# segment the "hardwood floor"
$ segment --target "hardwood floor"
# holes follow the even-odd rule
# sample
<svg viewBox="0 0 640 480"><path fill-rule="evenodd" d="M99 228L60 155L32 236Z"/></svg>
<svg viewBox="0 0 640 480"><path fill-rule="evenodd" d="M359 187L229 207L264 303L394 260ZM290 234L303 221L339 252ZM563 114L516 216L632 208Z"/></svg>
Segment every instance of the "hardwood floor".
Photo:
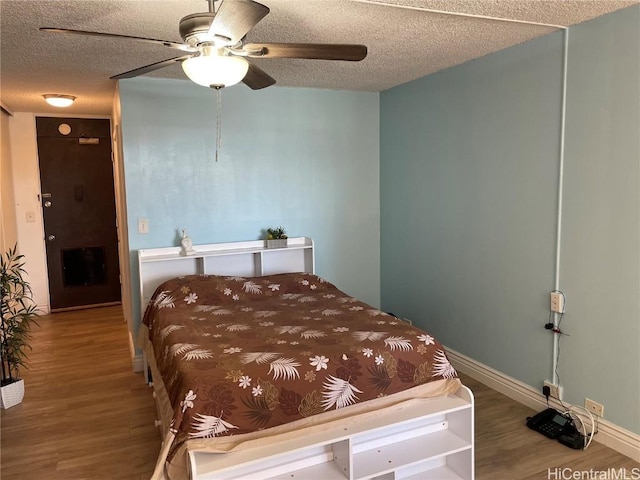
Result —
<svg viewBox="0 0 640 480"><path fill-rule="evenodd" d="M464 383L474 392L475 402L475 438L476 444L475 463L477 480L508 479L521 480L562 479L566 478L595 479L605 478L609 480L620 478L627 480L640 479L640 465L629 458L595 441L585 450L573 450L530 429L525 425L526 417L537 412L489 388L468 376L460 375ZM617 471L606 476L597 475L587 476L590 469L601 472L611 469ZM627 477L617 475L622 468L626 468ZM561 473L564 468L569 469Z"/></svg>
<svg viewBox="0 0 640 480"><path fill-rule="evenodd" d="M158 430L154 425L155 409L150 388L143 382L142 375L133 373L130 359L127 330L119 306L52 314L39 319L40 328L34 328L33 349L29 356L30 369L22 372L25 383L24 403L1 412L1 479L6 480L89 480L149 480L161 442Z"/></svg>
<svg viewBox="0 0 640 480"><path fill-rule="evenodd" d="M149 480L162 441L154 424L155 412L151 391L142 380L142 376L131 371L126 327L119 307L106 307L97 309L59 313L41 317L41 327L34 330L33 350L29 356L31 369L23 372L26 385L24 403L1 412L1 430L0 477L4 480ZM640 478L640 465L594 441L587 451L572 450L527 428L523 422L533 411L466 376L462 380L473 390L476 400L476 479L481 480L518 480L559 478L626 478L615 475L624 467L629 479ZM569 468L571 473L616 469L612 475L587 477L553 476L557 469Z"/></svg>

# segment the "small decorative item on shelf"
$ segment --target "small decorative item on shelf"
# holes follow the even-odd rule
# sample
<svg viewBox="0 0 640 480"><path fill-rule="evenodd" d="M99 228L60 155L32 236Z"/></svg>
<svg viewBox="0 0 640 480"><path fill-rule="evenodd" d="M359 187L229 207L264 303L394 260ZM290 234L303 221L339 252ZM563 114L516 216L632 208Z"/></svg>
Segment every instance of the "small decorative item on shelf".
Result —
<svg viewBox="0 0 640 480"><path fill-rule="evenodd" d="M195 252L192 245L192 241L185 231L187 230L183 228L182 231L181 245L182 249L181 254L185 256L194 254Z"/></svg>
<svg viewBox="0 0 640 480"><path fill-rule="evenodd" d="M275 228L267 228L267 248L279 248L287 246L287 235L283 226Z"/></svg>

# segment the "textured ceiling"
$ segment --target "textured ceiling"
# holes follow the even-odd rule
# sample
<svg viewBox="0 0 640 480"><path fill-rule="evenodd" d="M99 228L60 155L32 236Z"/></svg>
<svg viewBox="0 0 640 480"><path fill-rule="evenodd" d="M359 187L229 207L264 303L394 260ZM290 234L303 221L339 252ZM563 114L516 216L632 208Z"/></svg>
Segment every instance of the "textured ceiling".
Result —
<svg viewBox="0 0 640 480"><path fill-rule="evenodd" d="M264 42L360 43L368 46L368 58L358 63L314 60L270 59L253 60L276 80L278 86L380 91L557 30L557 26L570 26L640 2L636 0L259 0L272 10L247 36L247 41ZM61 110L46 105L40 96L45 93L62 93L78 96L76 103L62 113L105 115L110 114L115 82L108 77L151 63L181 55L181 52L142 42L40 32L38 27L55 27L96 31L164 39L179 42L178 23L183 16L208 9L206 0L0 0L0 99L10 110L60 114ZM186 79L179 64L154 72L148 76ZM514 20L506 21L448 14L441 11ZM231 88L248 88L242 84Z"/></svg>

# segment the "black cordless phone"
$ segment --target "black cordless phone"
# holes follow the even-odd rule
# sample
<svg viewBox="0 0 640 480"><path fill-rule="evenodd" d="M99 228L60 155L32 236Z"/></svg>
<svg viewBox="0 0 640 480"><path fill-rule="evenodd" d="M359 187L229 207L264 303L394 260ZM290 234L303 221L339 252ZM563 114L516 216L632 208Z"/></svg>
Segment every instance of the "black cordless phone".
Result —
<svg viewBox="0 0 640 480"><path fill-rule="evenodd" d="M575 429L568 417L565 416L553 408L549 408L527 419L527 426L552 439L556 439L561 435L569 432Z"/></svg>

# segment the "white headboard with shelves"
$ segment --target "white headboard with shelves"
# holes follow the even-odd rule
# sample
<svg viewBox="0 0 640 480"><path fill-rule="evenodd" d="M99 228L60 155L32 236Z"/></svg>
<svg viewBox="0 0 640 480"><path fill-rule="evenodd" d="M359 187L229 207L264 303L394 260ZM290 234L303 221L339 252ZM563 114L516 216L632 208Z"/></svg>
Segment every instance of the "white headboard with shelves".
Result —
<svg viewBox="0 0 640 480"><path fill-rule="evenodd" d="M169 247L138 250L141 309L143 314L149 300L157 287L166 280L183 275L204 274L252 277L283 273L291 273L300 272L315 273L314 243L312 239L307 237L288 238L287 247L267 248L265 240L199 245L194 245L194 253L186 256L181 254L181 247Z"/></svg>

